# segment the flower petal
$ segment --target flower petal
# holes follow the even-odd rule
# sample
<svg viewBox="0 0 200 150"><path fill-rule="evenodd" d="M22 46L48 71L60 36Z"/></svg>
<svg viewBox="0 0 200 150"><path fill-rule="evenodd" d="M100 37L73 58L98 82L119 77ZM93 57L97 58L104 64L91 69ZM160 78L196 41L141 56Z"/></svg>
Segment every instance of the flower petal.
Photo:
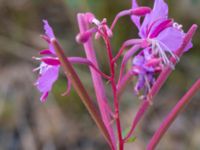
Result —
<svg viewBox="0 0 200 150"><path fill-rule="evenodd" d="M166 19L164 20L155 27L154 28L156 29L151 30L150 34L149 32L149 37L152 38L154 38L158 36L159 34L160 33L167 28L172 26L173 22L171 19Z"/></svg>
<svg viewBox="0 0 200 150"><path fill-rule="evenodd" d="M43 20L45 33L47 37L48 35L49 39L54 38L55 38L55 37L52 27L49 25L47 20ZM47 43L49 44L49 49L51 52L51 53L55 54L55 51L53 45L51 43Z"/></svg>
<svg viewBox="0 0 200 150"><path fill-rule="evenodd" d="M59 71L59 66L50 66L48 65L47 69L44 70L41 74L39 78L38 78L36 83L37 83L36 85L38 89L41 93L43 93L42 97L41 95L41 99L43 102L45 98L46 100L49 91L51 91L53 85L56 80L57 80Z"/></svg>
<svg viewBox="0 0 200 150"><path fill-rule="evenodd" d="M59 58L51 57L44 57L40 59L42 60L41 61L47 64L52 66L56 66L60 65L60 63L58 59Z"/></svg>
<svg viewBox="0 0 200 150"><path fill-rule="evenodd" d="M134 88L136 94L140 94L138 92L141 90L143 90L141 89L145 87L145 79L143 74L140 74L138 77L137 83L136 84Z"/></svg>
<svg viewBox="0 0 200 150"><path fill-rule="evenodd" d="M183 41L183 39L185 35L185 33L173 27L170 27L168 28L163 31L158 35L157 40L158 40L160 44L161 43L160 45L165 51L166 49L167 48L172 51L174 52L179 48L180 48L181 45ZM192 46L192 45L191 41L186 48L185 51L189 50Z"/></svg>
<svg viewBox="0 0 200 150"><path fill-rule="evenodd" d="M42 55L51 55L52 54L50 50L46 49L42 50L41 50L39 54Z"/></svg>
<svg viewBox="0 0 200 150"><path fill-rule="evenodd" d="M154 7L150 14L147 14L144 20L140 29L140 34L139 32L140 37L145 38L143 37L147 37L146 31L148 30L149 25L150 25L154 22L160 19L166 19L168 16L168 5L163 1L165 0L155 0L154 3Z"/></svg>
<svg viewBox="0 0 200 150"><path fill-rule="evenodd" d="M143 56L139 54L138 55L134 57L132 64L138 66L142 66L144 64L145 60L144 56Z"/></svg>
<svg viewBox="0 0 200 150"><path fill-rule="evenodd" d="M55 38L55 36L52 28L49 24L47 20L43 20L45 33L50 39L53 38Z"/></svg>

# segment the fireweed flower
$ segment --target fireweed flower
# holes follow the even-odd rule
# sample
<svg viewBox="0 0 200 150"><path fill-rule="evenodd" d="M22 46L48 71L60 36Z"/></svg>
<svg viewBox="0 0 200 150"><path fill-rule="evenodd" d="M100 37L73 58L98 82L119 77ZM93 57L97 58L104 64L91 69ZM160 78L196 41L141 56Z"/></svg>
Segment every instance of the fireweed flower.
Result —
<svg viewBox="0 0 200 150"><path fill-rule="evenodd" d="M39 76L35 84L38 89L42 94L42 95L40 98L41 102L45 102L47 98L49 93L51 90L53 85L58 78L59 72L59 68L61 67L57 64L53 65L50 65L42 61L39 67L35 69L34 70L34 71L39 70ZM49 48L49 49L40 51L40 54L44 55L48 54L53 56L55 53L53 46L50 41L51 38L55 38L55 36L52 29L48 23L47 20L43 20L44 24L45 35L42 37L47 41ZM41 60L40 57L39 60ZM38 59L37 57L36 59Z"/></svg>
<svg viewBox="0 0 200 150"><path fill-rule="evenodd" d="M44 24L45 35L42 36L42 37L48 44L49 48L41 51L40 54L43 55L41 58L36 57L32 57L35 59L41 61L41 63L39 67L33 70L35 71L39 70L39 76L35 84L38 89L42 94L42 95L40 98L41 101L44 102L46 101L48 95L51 90L53 85L58 78L60 65L60 62L56 55L54 48L51 42L51 39L54 39L55 37L54 33L51 27L48 23L47 20L43 20ZM73 65L73 63L80 64L84 64L91 67L99 74L103 77L107 79L111 78L105 74L98 69L92 62L85 58L79 57L69 57L67 58ZM68 82L66 91L62 94L63 96L68 94L70 91L71 87L71 83L69 79L67 77ZM88 37L87 32L85 37L85 35L81 37L82 39L80 40L86 40L88 39L84 39L87 35Z"/></svg>
<svg viewBox="0 0 200 150"><path fill-rule="evenodd" d="M170 67L174 68L174 65L170 61L168 57L171 56L178 60L179 60L175 53L177 49L181 46L185 34L182 29L182 25L177 24L173 20L168 18L168 7L164 0L155 0L153 9L150 13L146 15L142 23L141 22L141 16L131 16L132 20L137 27L139 31L139 36L143 41L140 46L144 48L141 53L134 57L133 62L133 72L137 72L138 80L135 87L135 92L138 94L140 90L144 89L144 95L146 95L150 89L155 79L155 74L159 71L166 65L170 65ZM132 0L132 8L135 9L139 7L136 0ZM191 41L184 50L187 51L192 47ZM153 66L146 65L150 61ZM145 43L146 40L146 45L142 44Z"/></svg>
<svg viewBox="0 0 200 150"><path fill-rule="evenodd" d="M175 51L179 48L183 41L185 34L182 29L182 25L176 24L173 20L168 18L168 7L164 0L155 0L154 2L154 6L151 12L145 16L144 20L141 24L140 21L140 17L136 16L132 16L131 18L138 28L140 38L145 40L149 43L149 47L153 48L152 49L152 53L154 53L158 55L158 57L162 58L163 64L167 65L171 65L172 68L173 66L171 63L168 58L168 54L172 56L177 59L178 59L175 54ZM138 5L136 1L136 0L132 0L132 7L137 9ZM191 41L186 48L185 51L189 50L192 46L192 45Z"/></svg>

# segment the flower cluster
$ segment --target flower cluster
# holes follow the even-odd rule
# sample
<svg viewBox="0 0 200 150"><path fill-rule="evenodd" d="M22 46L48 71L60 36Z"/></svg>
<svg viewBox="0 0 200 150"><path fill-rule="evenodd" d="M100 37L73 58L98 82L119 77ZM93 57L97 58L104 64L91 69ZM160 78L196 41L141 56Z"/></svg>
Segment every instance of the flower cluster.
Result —
<svg viewBox="0 0 200 150"><path fill-rule="evenodd" d="M138 55L134 57L133 62L133 71L138 74L138 80L135 87L135 91L137 94L140 90L145 88L145 93L148 93L151 87L155 80L155 74L160 72L167 64L173 68L174 68L174 64L170 60L170 55L178 61L180 59L176 55L176 51L181 45L183 41L185 34L182 29L182 25L179 25L171 19L168 18L168 7L166 3L162 0L155 0L154 6L151 12L146 15L142 23L140 21L140 17L136 16L130 17L137 27L139 31L139 37L147 42L146 46L143 46L144 48ZM136 0L132 0L132 9L139 7ZM185 51L189 50L192 46L191 41L185 49Z"/></svg>
<svg viewBox="0 0 200 150"><path fill-rule="evenodd" d="M163 75L163 71L167 68L173 70L180 57L180 50L183 53L188 51L192 47L191 38L196 29L196 26L191 29L191 34L187 35L183 30L181 26L168 16L168 7L164 0L154 0L154 5L152 9L145 6L139 6L136 0L132 0L132 8L119 12L116 16L111 26L108 25L105 17L102 21L96 18L95 15L89 12L85 13L80 13L77 15L78 23L80 30L76 37L76 41L84 46L85 53L86 57L66 57L61 53L62 49L57 42L54 33L47 20L43 20L45 33L42 37L48 44L48 49L42 50L40 53L43 57L33 57L41 62L40 66L33 71L39 70L39 76L35 84L40 92L42 92L41 101L45 102L49 93L52 89L53 85L58 78L60 66L64 65L63 69L64 69L68 82L66 94L70 91L71 84L74 86L93 118L104 134L108 142L113 150L116 150L118 145L120 150L123 150L124 145L132 133L137 123L150 103L146 100L150 94L151 90L155 87L155 83L159 74ZM120 96L126 86L132 78L135 77L136 81L134 88L134 93L144 100L141 108L138 112L133 122L130 132L124 138L122 135L122 131L120 119L119 102ZM111 44L111 40L114 35L114 28L119 19L126 15L130 16L131 20L138 30L138 39L129 39L124 42L115 56L113 52ZM71 65L72 63L84 64L89 67L92 79L98 105L101 117L99 118L88 94L78 76ZM102 38L106 47L105 52L107 55L111 74L107 75L100 70L93 44L93 34L95 40ZM113 107L109 104L102 77L109 81L108 83L111 85L113 97ZM116 72L116 64L121 56L122 58L119 75ZM133 65L127 70L125 70L127 63L130 59ZM113 123L115 121L118 137L117 139L114 130Z"/></svg>

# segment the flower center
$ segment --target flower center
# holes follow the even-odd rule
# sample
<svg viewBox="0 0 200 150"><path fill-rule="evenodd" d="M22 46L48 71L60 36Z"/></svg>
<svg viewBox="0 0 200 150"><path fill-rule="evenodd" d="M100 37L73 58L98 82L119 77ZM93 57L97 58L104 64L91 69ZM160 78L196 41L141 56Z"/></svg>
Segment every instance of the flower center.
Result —
<svg viewBox="0 0 200 150"><path fill-rule="evenodd" d="M165 44L160 41L159 41L155 39L148 39L148 40L151 44L152 51L154 55L158 55L159 59L160 57L164 65L169 65L173 70L174 68L174 64L169 60L171 59L169 59L167 54L171 55L174 58L178 61L179 59Z"/></svg>

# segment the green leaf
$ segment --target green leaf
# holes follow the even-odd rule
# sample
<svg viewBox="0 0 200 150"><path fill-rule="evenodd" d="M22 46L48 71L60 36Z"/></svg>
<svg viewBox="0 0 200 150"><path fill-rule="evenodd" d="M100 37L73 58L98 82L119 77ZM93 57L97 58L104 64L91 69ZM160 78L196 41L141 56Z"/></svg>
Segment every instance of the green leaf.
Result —
<svg viewBox="0 0 200 150"><path fill-rule="evenodd" d="M130 137L126 142L127 143L131 143L135 141L136 139L136 137L134 136ZM130 130L130 128L125 129L122 133L122 136L125 137L128 133Z"/></svg>
<svg viewBox="0 0 200 150"><path fill-rule="evenodd" d="M134 136L130 137L126 142L127 143L133 143L136 139L136 137Z"/></svg>

